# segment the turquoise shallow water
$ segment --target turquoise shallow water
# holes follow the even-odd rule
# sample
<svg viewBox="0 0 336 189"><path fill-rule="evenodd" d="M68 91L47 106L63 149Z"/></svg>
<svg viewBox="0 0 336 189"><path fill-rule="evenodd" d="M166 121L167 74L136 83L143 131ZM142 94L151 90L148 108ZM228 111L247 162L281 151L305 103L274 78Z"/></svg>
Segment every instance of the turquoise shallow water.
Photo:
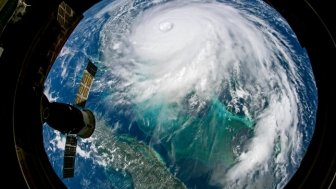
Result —
<svg viewBox="0 0 336 189"><path fill-rule="evenodd" d="M240 145L238 140L237 142L234 139L247 134L249 130L253 131L254 121L245 116L237 115L227 110L224 104L217 99L212 99L208 104L206 109L198 113L187 111L175 103L155 103L155 106L143 105L139 106L137 119L138 125L142 131L153 138L153 143L161 143L165 148L173 159L177 161L184 159L191 159L200 161L206 165L212 167L219 163L229 165L234 163L235 156L232 149ZM146 103L152 104L150 101ZM140 107L146 107L143 109Z"/></svg>
<svg viewBox="0 0 336 189"><path fill-rule="evenodd" d="M48 93L60 102L73 102L81 72L86 66L81 64L89 59L96 63L99 68L86 106L96 113L99 124L92 138L85 142L80 142L75 179L66 181L68 188L131 188L142 185L146 188L159 188L157 184L168 182L172 184L171 188L184 187L184 183L189 188L242 188L247 185L253 188L281 188L295 172L313 134L316 108L316 92L308 57L297 41L294 34L279 15L259 1L217 1L232 7L236 11L220 11L226 7L219 4L204 3L213 8L192 5L198 10L187 16L183 14L193 10L185 9L180 12L174 12L174 17L183 12L179 20L169 20L174 24L170 35L158 37L155 32L150 34L155 18L166 18L162 11L155 11L141 21L138 17L150 11L154 1L121 1L105 2L88 13L66 45L51 71L46 87ZM51 131L46 131L44 135L46 151L58 175L61 175L62 158L61 137ZM160 58L161 62L156 61L152 64L132 58L134 44L123 43L138 29L147 29L132 37L142 44L159 44L151 53L137 46L138 52L148 58ZM206 45L195 36L182 51L171 52L191 35L178 35L194 33L209 37ZM166 10L173 10L181 8L178 0ZM191 60L189 50L197 50L198 58ZM158 54L165 56L172 52L170 59L151 56ZM201 23L210 23L212 30L207 30ZM201 10L208 19L202 16L194 20L194 16L199 16ZM242 26L237 30L230 30L236 26ZM225 49L223 44L233 44ZM148 36L147 40L142 41L143 36ZM165 7L163 2L156 5ZM156 40L150 40L154 36ZM166 60L177 60L172 62Z"/></svg>

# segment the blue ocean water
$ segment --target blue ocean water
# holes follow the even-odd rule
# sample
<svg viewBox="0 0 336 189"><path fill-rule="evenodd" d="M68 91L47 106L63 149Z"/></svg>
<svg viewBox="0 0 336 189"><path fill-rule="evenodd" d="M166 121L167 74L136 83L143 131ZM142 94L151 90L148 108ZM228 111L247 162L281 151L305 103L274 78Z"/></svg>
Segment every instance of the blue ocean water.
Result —
<svg viewBox="0 0 336 189"><path fill-rule="evenodd" d="M189 188L217 188L208 184L211 176L210 168L219 164L231 164L234 160L234 154L227 154L227 159L221 155L230 148L232 138L242 132L248 135L253 135L254 120L250 120L241 114L234 114L222 103L218 100L213 100L205 111L203 115L196 115L191 118L187 112L174 122L170 120L160 120L160 124L169 125L169 129L161 133L153 139L154 131L152 127L158 126L157 120L153 119L164 109L174 110L171 104L160 104L149 109L142 109L143 106L137 107L136 105L123 108L136 109L130 114L120 114L118 109L111 108L101 100L110 95L110 90L92 90L87 103L87 107L97 112L107 113L107 127L114 127L116 122L123 126L117 129L116 135L125 135L144 142L158 152L171 172L177 175ZM85 69L86 64L80 64L90 59L96 63L99 70L96 77L109 77L103 66L99 64L101 56L99 40L104 21L92 27L94 20L84 19L72 35L65 46L73 50L74 55L70 57L62 57L58 58L48 77L48 83L59 97L58 101L72 103L76 93L76 87L80 80L79 74ZM299 73L305 86L300 88L302 90L299 94L300 101L307 103L301 111L306 112L303 116L299 127L304 134L304 148L308 147L314 129L316 109L310 109L317 106L317 94L308 57L305 50L300 45L291 30L276 19L278 15L269 8L267 9L263 6L258 7L254 1L243 1L239 4L231 3L243 10L250 11L246 6L252 6L259 10L260 17L262 17L285 36L295 51L292 55L301 61L308 64L297 65ZM132 188L131 177L112 169L107 170L99 166L95 166L90 179L107 180L114 184L106 185L107 188ZM78 177L65 181L70 188L81 188L85 179L78 171ZM78 157L78 170L87 170L86 165L93 165L92 160ZM86 13L87 18L92 16L110 1L104 1ZM173 133L189 119L188 128L176 134ZM201 130L206 138L199 141L188 136L196 136ZM52 163L56 166L62 164L62 157L52 158ZM211 127L213 120L228 127ZM45 139L56 137L50 133L44 133ZM209 148L217 145L222 147L210 152ZM65 78L60 77L60 73L64 72L65 66L67 70ZM177 147L172 155L170 143ZM204 140L208 140L208 146L200 146ZM288 68L287 62L282 62L284 68ZM134 4L141 3L146 4L141 1L135 1ZM55 154L62 154L59 149ZM56 172L61 176L61 169ZM108 15L102 15L107 19L108 19ZM150 124L145 121L152 120ZM92 28L96 31L89 32ZM217 152L221 157L216 157ZM90 40L82 40L83 37ZM215 141L218 137L221 141ZM230 4L231 1L224 1ZM149 7L144 5L144 9Z"/></svg>

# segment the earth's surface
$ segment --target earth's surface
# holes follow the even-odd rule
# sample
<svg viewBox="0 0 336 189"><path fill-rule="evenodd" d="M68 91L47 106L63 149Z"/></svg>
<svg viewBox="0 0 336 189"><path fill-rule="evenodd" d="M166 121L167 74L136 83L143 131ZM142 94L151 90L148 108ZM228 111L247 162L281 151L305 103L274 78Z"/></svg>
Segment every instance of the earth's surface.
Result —
<svg viewBox="0 0 336 189"><path fill-rule="evenodd" d="M284 19L273 9L262 1L255 0L237 1L192 0L184 1L152 0L118 0L114 1L102 1L86 12L84 18L67 41L51 70L45 84L45 92L49 100L72 104L83 72L89 59L99 68L93 84L86 107L94 112L97 124L96 129L91 138L78 141L77 156L75 166L75 178L62 179L69 188L243 188L283 188L297 170L309 144L314 131L317 106L317 91L308 55L300 45L294 33ZM54 170L62 178L63 153L65 140L63 135L45 125L43 131L45 148Z"/></svg>

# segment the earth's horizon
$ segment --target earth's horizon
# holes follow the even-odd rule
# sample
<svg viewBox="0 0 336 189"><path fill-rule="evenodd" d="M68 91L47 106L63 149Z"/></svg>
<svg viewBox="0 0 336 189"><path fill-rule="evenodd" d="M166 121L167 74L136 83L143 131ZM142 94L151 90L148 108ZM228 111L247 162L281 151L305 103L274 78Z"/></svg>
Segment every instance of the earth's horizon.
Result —
<svg viewBox="0 0 336 189"><path fill-rule="evenodd" d="M197 0L180 1L158 0L127 1L119 0L104 0L87 11L82 20L68 40L55 62L45 83L45 93L49 100L72 104L75 98L77 87L89 59L98 67L86 107L94 112L96 119L96 129L91 138L78 141L77 156L75 166L75 178L63 179L67 187L74 188L283 188L295 173L307 149L314 131L317 107L317 90L309 58L305 49L301 47L294 33L283 17L267 4L260 0L233 1ZM61 134L45 125L43 133L46 152L55 171L61 178L65 137Z"/></svg>

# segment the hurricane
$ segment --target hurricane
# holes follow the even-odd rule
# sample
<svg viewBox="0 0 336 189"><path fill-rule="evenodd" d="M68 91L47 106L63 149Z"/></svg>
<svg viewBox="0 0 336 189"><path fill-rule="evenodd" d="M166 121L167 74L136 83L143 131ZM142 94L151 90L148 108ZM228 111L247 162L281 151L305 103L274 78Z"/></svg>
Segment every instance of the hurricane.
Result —
<svg viewBox="0 0 336 189"><path fill-rule="evenodd" d="M94 97L87 103L94 111L98 120L97 130L89 141L90 147L86 156L82 155L108 170L123 170L124 180L133 180L133 185L123 185L138 188L154 187L155 180L161 183L154 188L283 188L298 168L311 138L315 122L316 100L311 98L316 92L313 74L305 50L301 48L294 34L285 20L267 4L262 1L233 1L197 0L175 1L127 1L117 0L106 4L101 8L96 8L92 16L85 20L86 26L79 32L86 33L86 37L76 37L64 47L60 55L62 65L77 61L73 45L77 41L82 40L82 56L89 57L99 66L99 75L94 82L92 92ZM97 52L93 53L89 44L94 42L98 43ZM69 75L71 71L63 69L63 73ZM154 178L151 174L162 175Z"/></svg>

